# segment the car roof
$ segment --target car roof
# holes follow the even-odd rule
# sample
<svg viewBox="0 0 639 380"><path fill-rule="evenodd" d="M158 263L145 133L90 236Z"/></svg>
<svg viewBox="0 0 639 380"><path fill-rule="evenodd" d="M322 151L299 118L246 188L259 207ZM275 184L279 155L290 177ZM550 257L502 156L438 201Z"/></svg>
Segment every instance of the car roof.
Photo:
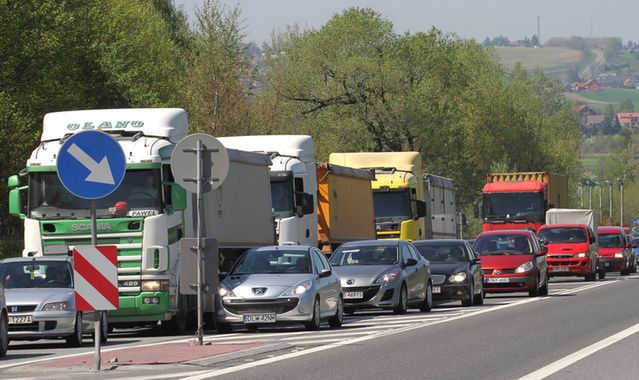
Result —
<svg viewBox="0 0 639 380"><path fill-rule="evenodd" d="M461 239L432 239L430 240L421 240L413 241L413 244L417 246L418 245L428 245L447 244L455 244L453 243L463 244L468 241Z"/></svg>
<svg viewBox="0 0 639 380"><path fill-rule="evenodd" d="M527 230L523 229L525 230L499 230L485 231L480 233L477 237L477 238L485 236L496 235L510 234L527 235L529 236L534 235L534 231Z"/></svg>
<svg viewBox="0 0 639 380"><path fill-rule="evenodd" d="M361 240L359 241L353 241L342 244L342 247L359 246L397 246L401 242L409 242L402 240Z"/></svg>
<svg viewBox="0 0 639 380"><path fill-rule="evenodd" d="M597 228L597 231L600 233L616 233L623 234L624 232L623 228L622 227L614 226L601 226Z"/></svg>
<svg viewBox="0 0 639 380"><path fill-rule="evenodd" d="M300 245L293 244L289 245L281 245L265 246L252 249L252 251L259 251L257 252L264 251L284 250L291 251L301 251L305 252L309 251L312 247L304 245Z"/></svg>
<svg viewBox="0 0 639 380"><path fill-rule="evenodd" d="M560 228L564 228L568 227L573 228L583 228L585 229L589 227L585 224L548 224L540 226L540 229Z"/></svg>
<svg viewBox="0 0 639 380"><path fill-rule="evenodd" d="M72 261L72 257L68 256L36 256L34 257L20 257L6 258L0 261L0 263L22 262L26 262L55 261L65 261L69 262Z"/></svg>

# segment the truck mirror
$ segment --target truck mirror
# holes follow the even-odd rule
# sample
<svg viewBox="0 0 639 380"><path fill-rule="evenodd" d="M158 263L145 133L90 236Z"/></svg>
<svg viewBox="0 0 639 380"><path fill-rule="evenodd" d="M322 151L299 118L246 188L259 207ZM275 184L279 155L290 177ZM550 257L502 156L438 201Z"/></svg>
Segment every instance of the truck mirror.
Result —
<svg viewBox="0 0 639 380"><path fill-rule="evenodd" d="M13 175L9 177L7 181L7 185L9 189L13 189L19 186L19 176L17 175Z"/></svg>
<svg viewBox="0 0 639 380"><path fill-rule="evenodd" d="M187 201L186 191L179 185L174 182L171 186L171 193L172 211L181 211L186 209L186 199Z"/></svg>
<svg viewBox="0 0 639 380"><path fill-rule="evenodd" d="M301 196L301 214L303 215L307 215L312 214L315 212L314 203L314 198L312 194L306 193L302 193Z"/></svg>
<svg viewBox="0 0 639 380"><path fill-rule="evenodd" d="M23 207L21 199L22 191L25 191L29 187L25 186L23 187L13 188L9 193L9 212L11 215L18 216L22 219L26 217Z"/></svg>
<svg viewBox="0 0 639 380"><path fill-rule="evenodd" d="M417 218L425 217L427 215L426 202L422 200L416 200L416 213Z"/></svg>

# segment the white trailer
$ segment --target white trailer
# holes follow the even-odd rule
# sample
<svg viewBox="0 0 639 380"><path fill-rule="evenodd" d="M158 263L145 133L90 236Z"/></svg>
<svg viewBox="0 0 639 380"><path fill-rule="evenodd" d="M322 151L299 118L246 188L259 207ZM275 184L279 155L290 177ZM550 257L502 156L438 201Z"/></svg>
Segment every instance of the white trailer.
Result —
<svg viewBox="0 0 639 380"><path fill-rule="evenodd" d="M424 177L424 186L426 194L426 200L429 205L427 208L426 227L426 239L455 239L457 235L456 213L457 214L455 195L456 188L452 179L427 173Z"/></svg>

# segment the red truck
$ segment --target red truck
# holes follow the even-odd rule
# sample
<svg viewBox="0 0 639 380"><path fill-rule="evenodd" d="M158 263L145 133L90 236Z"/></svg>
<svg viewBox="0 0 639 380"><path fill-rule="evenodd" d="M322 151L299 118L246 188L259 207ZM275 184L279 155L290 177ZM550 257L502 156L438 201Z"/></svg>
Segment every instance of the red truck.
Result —
<svg viewBox="0 0 639 380"><path fill-rule="evenodd" d="M566 175L544 172L517 172L515 173L492 173L487 175L487 181L482 191L482 205L483 231L518 229L529 229L536 232L545 222L546 211L551 208L559 208L566 207L568 202L568 187Z"/></svg>
<svg viewBox="0 0 639 380"><path fill-rule="evenodd" d="M546 224L540 227L538 231L538 238L547 245L547 261L549 268L549 276L583 276L586 281L595 281L598 273L600 279L605 279L605 269L599 263L599 249L595 224L595 218L592 210L584 209L549 209L546 214Z"/></svg>
<svg viewBox="0 0 639 380"><path fill-rule="evenodd" d="M627 275L631 272L636 272L636 260L633 260L632 249L630 241L626 237L625 232L623 227L611 226L598 227L600 259L606 272L620 272L621 275Z"/></svg>

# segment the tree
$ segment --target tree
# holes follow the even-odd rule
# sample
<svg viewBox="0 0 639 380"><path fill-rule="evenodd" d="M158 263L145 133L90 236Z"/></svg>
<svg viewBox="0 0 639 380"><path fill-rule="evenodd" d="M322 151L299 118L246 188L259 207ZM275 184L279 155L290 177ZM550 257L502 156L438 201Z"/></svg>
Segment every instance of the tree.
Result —
<svg viewBox="0 0 639 380"><path fill-rule="evenodd" d="M635 111L634 104L632 100L633 99L628 96L626 96L619 104L619 112L633 112Z"/></svg>
<svg viewBox="0 0 639 380"><path fill-rule="evenodd" d="M540 44L538 36L535 34L534 34L531 39L531 45L535 47L540 46Z"/></svg>

